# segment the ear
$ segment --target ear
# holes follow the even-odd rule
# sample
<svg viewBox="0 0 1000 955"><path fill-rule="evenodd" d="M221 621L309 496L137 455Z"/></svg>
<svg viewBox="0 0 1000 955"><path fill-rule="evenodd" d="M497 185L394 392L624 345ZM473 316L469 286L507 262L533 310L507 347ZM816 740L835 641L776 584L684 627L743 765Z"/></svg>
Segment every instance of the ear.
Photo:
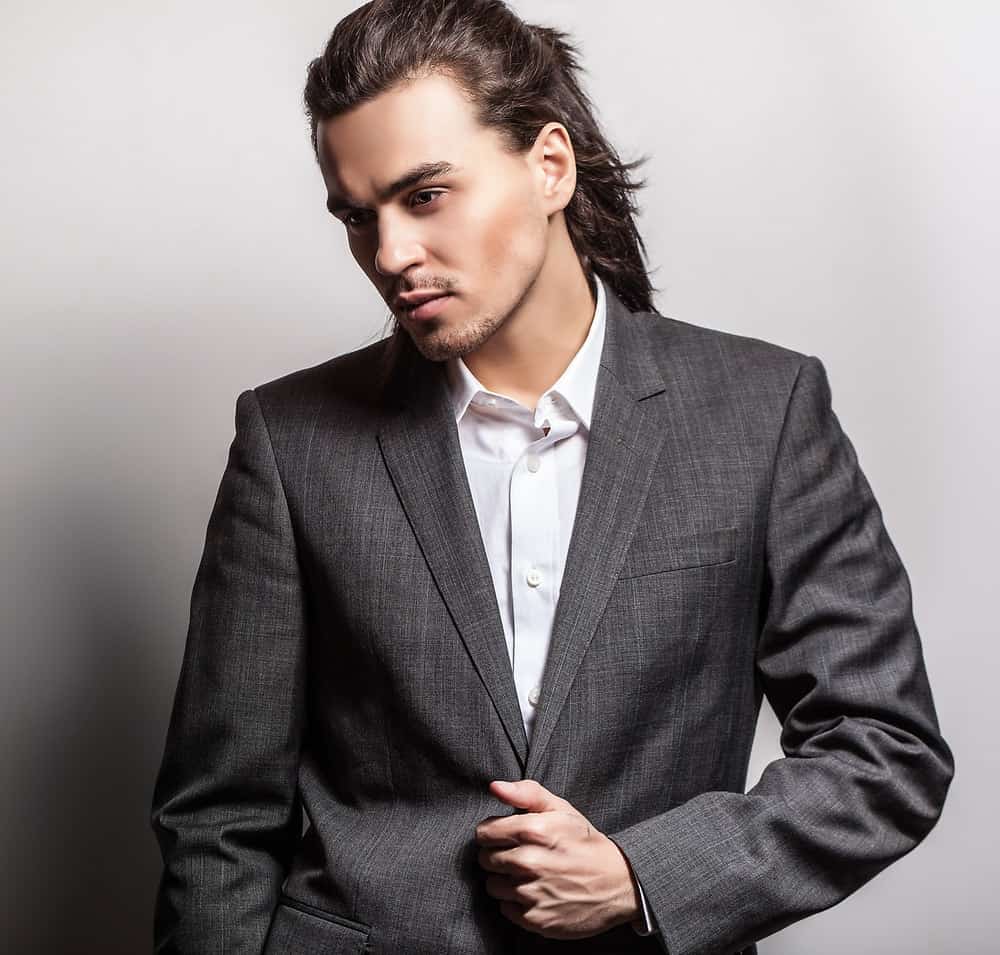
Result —
<svg viewBox="0 0 1000 955"><path fill-rule="evenodd" d="M568 132L562 124L551 121L540 131L531 152L531 158L539 187L539 195L546 215L551 215L565 208L569 203L576 189L577 174L574 148Z"/></svg>

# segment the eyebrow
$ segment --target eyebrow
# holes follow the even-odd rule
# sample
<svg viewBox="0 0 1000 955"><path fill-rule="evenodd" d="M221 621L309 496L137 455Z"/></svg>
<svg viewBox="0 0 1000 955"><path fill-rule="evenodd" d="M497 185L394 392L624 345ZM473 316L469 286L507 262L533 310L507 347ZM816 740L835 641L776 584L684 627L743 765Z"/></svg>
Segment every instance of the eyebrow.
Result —
<svg viewBox="0 0 1000 955"><path fill-rule="evenodd" d="M378 202L387 202L402 192L421 184L455 174L459 171L458 167L446 161L424 163L412 168L387 186L377 192ZM335 215L340 212L366 208L362 205L337 196L330 196L327 202L327 208L330 213Z"/></svg>

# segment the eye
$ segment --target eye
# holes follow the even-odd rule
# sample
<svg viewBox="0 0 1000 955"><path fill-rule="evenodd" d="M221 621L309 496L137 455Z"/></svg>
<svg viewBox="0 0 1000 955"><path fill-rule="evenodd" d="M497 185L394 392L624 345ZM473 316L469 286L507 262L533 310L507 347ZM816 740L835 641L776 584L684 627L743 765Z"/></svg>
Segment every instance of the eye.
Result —
<svg viewBox="0 0 1000 955"><path fill-rule="evenodd" d="M420 206L426 206L432 204L434 199L443 194L443 190L422 190L413 194L412 199L416 200L420 197L430 197L430 201L422 202L415 202L415 205Z"/></svg>
<svg viewBox="0 0 1000 955"><path fill-rule="evenodd" d="M344 224L350 228L361 228L368 222L365 218L369 213L365 210L360 210L347 213L342 220ZM354 217L361 217L360 221Z"/></svg>

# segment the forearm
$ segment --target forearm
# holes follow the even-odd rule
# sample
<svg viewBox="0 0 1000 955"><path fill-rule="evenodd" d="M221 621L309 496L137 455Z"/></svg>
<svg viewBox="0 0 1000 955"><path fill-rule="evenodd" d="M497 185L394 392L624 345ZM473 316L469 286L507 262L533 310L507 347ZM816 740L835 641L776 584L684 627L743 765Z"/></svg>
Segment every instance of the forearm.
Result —
<svg viewBox="0 0 1000 955"><path fill-rule="evenodd" d="M695 955L738 950L799 919L836 904L890 863L912 849L933 825L938 816L950 776L948 760L926 749L923 760L914 757L922 745L899 741L900 752L913 745L903 762L869 766L860 754L855 767L842 763L843 756L788 758L770 764L758 785L747 793L707 792L672 810L613 834L644 888L664 945L672 955ZM907 762L914 768L901 779L890 778Z"/></svg>

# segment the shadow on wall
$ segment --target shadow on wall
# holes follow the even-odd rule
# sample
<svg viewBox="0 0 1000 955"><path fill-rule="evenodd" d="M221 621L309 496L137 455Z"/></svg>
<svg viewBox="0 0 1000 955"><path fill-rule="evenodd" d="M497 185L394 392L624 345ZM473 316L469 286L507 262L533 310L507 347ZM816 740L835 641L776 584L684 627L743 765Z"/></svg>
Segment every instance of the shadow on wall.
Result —
<svg viewBox="0 0 1000 955"><path fill-rule="evenodd" d="M189 570L162 558L163 534L154 511L126 507L123 520L122 501L63 500L54 508L43 493L31 495L39 514L19 516L19 525L33 530L19 551L14 587L15 630L26 642L13 653L19 664L12 723L3 732L10 735L4 784L12 807L5 817L8 914L4 948L10 952L61 955L133 955L151 950L153 900L160 869L156 843L148 822L152 790L173 690L164 684L164 674L176 674L175 653L185 602L174 597L191 583L168 579L173 564L178 578Z"/></svg>

